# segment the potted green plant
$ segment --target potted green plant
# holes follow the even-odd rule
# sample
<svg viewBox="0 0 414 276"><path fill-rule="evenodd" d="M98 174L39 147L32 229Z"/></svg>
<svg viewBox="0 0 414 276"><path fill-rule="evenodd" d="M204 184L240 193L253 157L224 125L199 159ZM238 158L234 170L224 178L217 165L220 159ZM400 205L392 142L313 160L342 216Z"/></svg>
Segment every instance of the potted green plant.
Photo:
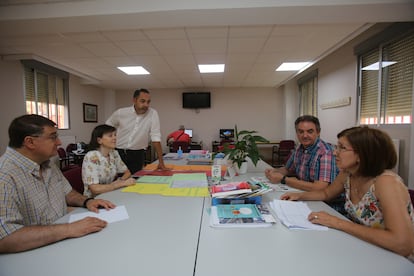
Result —
<svg viewBox="0 0 414 276"><path fill-rule="evenodd" d="M253 130L254 131L244 130L238 131L236 124L235 129L235 137L234 144L225 144L223 152L228 158L233 163L237 164L238 168L241 168L242 164L247 162L247 157L249 157L254 165L255 167L260 159L261 159L257 145L258 142L268 143L269 141L261 136L255 134L258 132Z"/></svg>

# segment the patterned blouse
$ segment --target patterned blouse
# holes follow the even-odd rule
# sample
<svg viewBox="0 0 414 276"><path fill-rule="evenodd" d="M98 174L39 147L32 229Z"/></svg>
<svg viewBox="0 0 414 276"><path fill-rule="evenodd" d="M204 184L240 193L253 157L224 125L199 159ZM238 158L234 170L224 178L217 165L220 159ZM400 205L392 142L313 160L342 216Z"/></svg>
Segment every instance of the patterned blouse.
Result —
<svg viewBox="0 0 414 276"><path fill-rule="evenodd" d="M90 151L85 155L82 166L82 178L84 185L84 194L87 196L92 196L91 192L88 187L89 185L94 184L107 184L112 183L115 179L118 173L124 173L127 169L127 167L122 160L119 154L116 150L109 151L109 158L104 157L101 152L97 150L92 150L94 151Z"/></svg>
<svg viewBox="0 0 414 276"><path fill-rule="evenodd" d="M369 188L367 192L357 204L353 204L350 198L350 177L349 175L344 185L346 196L345 209L352 220L357 223L375 228L379 228L384 229L384 221L382 212L381 208L381 204L375 195L375 178L372 184ZM407 210L411 218L412 222L414 226L414 213L413 206L411 200L407 204ZM394 176L400 184L405 186L401 178L397 175L391 171L386 171L381 175L387 175ZM414 263L414 249L408 258Z"/></svg>

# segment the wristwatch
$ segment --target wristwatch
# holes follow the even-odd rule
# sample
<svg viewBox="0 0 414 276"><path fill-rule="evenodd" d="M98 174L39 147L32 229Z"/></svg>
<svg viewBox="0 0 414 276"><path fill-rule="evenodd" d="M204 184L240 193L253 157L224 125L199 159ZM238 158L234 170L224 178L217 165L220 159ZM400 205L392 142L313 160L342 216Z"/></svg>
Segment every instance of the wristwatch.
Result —
<svg viewBox="0 0 414 276"><path fill-rule="evenodd" d="M284 175L281 180L280 183L282 184L286 184L286 175Z"/></svg>

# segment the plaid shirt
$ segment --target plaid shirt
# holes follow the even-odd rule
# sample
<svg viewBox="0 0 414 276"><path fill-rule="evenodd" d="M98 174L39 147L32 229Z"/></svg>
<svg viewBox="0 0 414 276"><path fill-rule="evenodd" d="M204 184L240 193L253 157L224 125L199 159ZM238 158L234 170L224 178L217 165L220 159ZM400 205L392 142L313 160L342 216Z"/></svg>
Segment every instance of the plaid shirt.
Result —
<svg viewBox="0 0 414 276"><path fill-rule="evenodd" d="M67 213L67 208L65 196L73 189L66 179L55 165L49 161L40 166L36 163L13 149L8 147L5 153L0 159L0 239L1 239L24 226L37 225L49 225ZM42 177L40 174L40 168L42 171Z"/></svg>
<svg viewBox="0 0 414 276"><path fill-rule="evenodd" d="M305 149L302 145L298 146L288 160L286 166L290 174L295 174L298 179L310 182L320 181L332 183L339 172L336 166L335 159L333 155L333 150L331 145L318 138L317 138L316 142L311 146Z"/></svg>

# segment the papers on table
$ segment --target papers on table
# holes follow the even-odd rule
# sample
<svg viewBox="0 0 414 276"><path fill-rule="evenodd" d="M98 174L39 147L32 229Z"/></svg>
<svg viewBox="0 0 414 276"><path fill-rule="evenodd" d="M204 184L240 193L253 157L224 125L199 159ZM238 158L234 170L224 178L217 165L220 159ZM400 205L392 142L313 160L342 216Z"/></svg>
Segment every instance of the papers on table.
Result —
<svg viewBox="0 0 414 276"><path fill-rule="evenodd" d="M205 173L186 173L182 174L178 173L172 176L171 188L180 188L201 187L207 187L208 183L207 178Z"/></svg>
<svg viewBox="0 0 414 276"><path fill-rule="evenodd" d="M315 224L311 223L308 219L308 215L312 212L309 208L306 203L302 202L289 201L281 200L273 200L270 204L271 207L275 212L280 221L286 226L290 229L315 230L328 230L328 227Z"/></svg>
<svg viewBox="0 0 414 276"><path fill-rule="evenodd" d="M263 176L264 177L251 177L250 182L254 184L255 183L263 183L267 185L273 189L274 190L279 192L298 191L300 190L298 190L289 186L285 184L280 184L282 183L275 184L271 183L267 177Z"/></svg>
<svg viewBox="0 0 414 276"><path fill-rule="evenodd" d="M184 173L175 173L170 176L150 175L144 175L139 178L136 185L129 186L121 190L124 192L133 192L143 194L158 194L166 196L176 196L199 197L205 197L210 195L208 188L207 176L205 172L188 172Z"/></svg>
<svg viewBox="0 0 414 276"><path fill-rule="evenodd" d="M125 206L118 206L113 209L108 210L104 209L99 209L99 213L97 213L89 211L70 215L69 219L69 223L77 221L87 217L96 217L100 219L104 220L109 223L111 223L123 220L129 219L129 217L126 209Z"/></svg>
<svg viewBox="0 0 414 276"><path fill-rule="evenodd" d="M135 181L138 183L152 183L165 184L169 184L171 181L172 177L170 176L157 176L149 175L146 175L142 176Z"/></svg>
<svg viewBox="0 0 414 276"><path fill-rule="evenodd" d="M183 159L182 155L180 158L177 153L168 153L164 155L163 158L165 160L178 160Z"/></svg>

